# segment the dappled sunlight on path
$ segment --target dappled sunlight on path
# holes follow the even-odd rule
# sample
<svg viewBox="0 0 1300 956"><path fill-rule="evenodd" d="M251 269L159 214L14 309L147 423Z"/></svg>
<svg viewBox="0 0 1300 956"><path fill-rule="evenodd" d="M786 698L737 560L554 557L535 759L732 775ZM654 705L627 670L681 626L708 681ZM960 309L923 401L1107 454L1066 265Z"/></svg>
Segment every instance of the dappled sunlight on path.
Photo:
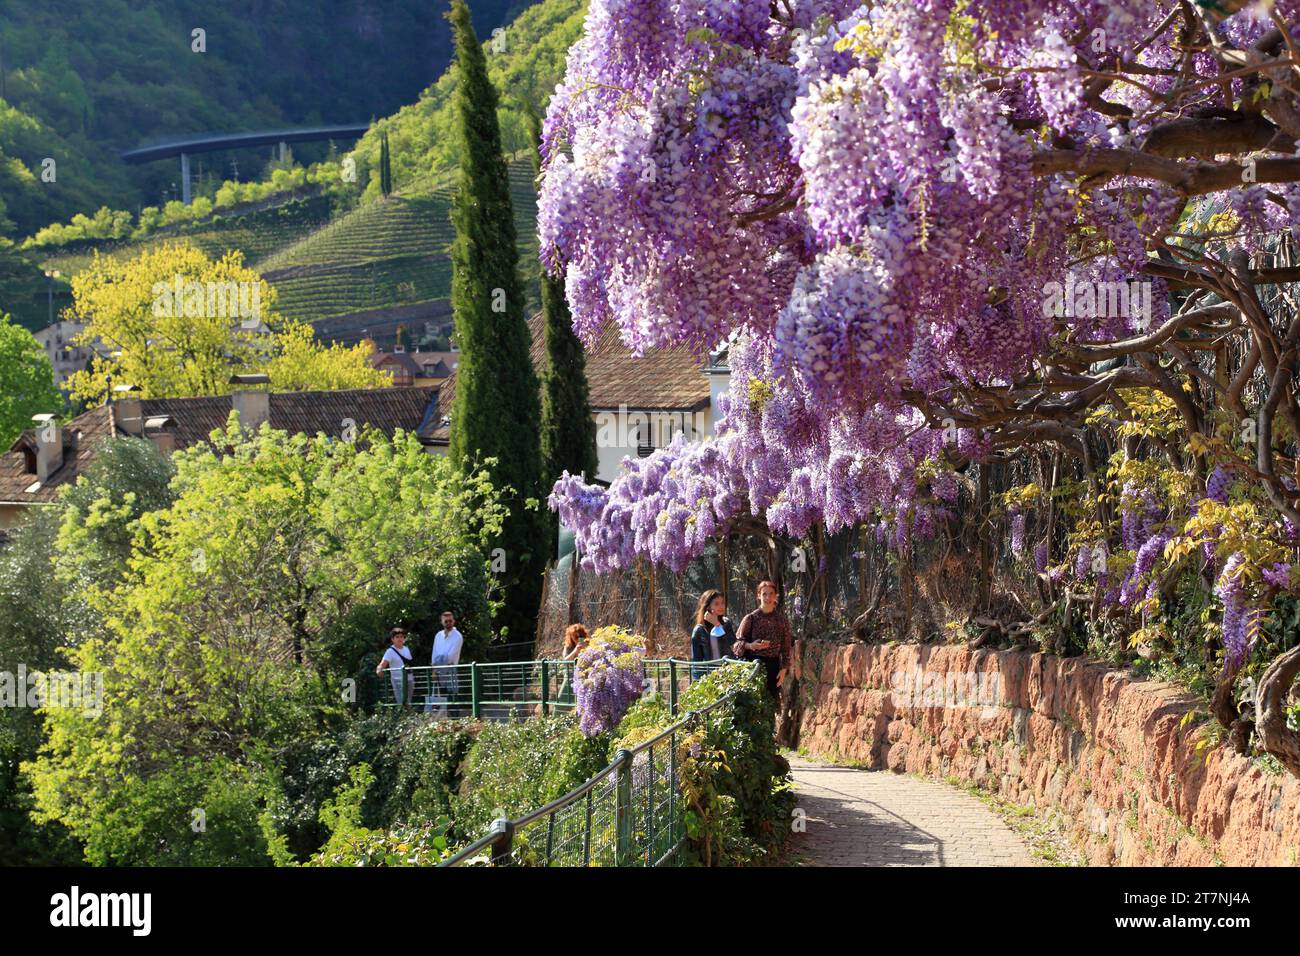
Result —
<svg viewBox="0 0 1300 956"><path fill-rule="evenodd" d="M790 760L798 797L797 805L806 815L806 831L792 835L787 863L808 866L1025 866L1036 865L1021 838L974 796L944 784L893 773L823 765L793 756Z"/></svg>

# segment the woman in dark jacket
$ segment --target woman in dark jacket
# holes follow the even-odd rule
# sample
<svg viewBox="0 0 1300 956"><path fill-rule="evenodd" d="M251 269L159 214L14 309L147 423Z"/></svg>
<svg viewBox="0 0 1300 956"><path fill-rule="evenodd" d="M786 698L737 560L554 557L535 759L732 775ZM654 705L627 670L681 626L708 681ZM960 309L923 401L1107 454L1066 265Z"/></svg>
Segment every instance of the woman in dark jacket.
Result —
<svg viewBox="0 0 1300 956"><path fill-rule="evenodd" d="M778 606L779 596L776 584L766 580L759 583L757 594L760 607L742 619L733 651L744 660L759 660L765 668L768 692L774 700L780 702L780 688L784 685L792 664L793 654L792 630L788 620Z"/></svg>
<svg viewBox="0 0 1300 956"><path fill-rule="evenodd" d="M703 593L699 599L691 641L691 658L693 662L715 661L729 656L732 645L736 639L736 630L731 620L725 616L726 600L720 591L712 589ZM702 669L693 668L693 677L698 677Z"/></svg>

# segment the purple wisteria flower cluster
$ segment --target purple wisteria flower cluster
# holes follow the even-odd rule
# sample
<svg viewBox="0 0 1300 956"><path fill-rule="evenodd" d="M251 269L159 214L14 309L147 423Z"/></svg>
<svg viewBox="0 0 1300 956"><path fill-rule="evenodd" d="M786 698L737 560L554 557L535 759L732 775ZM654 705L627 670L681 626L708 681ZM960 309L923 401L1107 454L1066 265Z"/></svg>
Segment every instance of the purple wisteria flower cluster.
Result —
<svg viewBox="0 0 1300 956"><path fill-rule="evenodd" d="M1078 168L1096 154L1139 152L1162 121L1158 101L1221 76L1212 50L1186 48L1161 5L1144 0L876 0L590 0L584 37L574 46L545 121L539 227L543 263L564 280L577 334L592 343L614 324L633 351L687 344L702 353L727 342L731 381L709 442L678 441L644 459L630 459L608 489L565 474L554 487L549 504L575 532L584 567L600 572L623 569L642 556L679 571L741 517L760 516L774 533L802 539L818 523L831 532L861 524L898 549L940 527L956 501L957 471L1026 440L972 427L980 417L959 414L964 395L1002 391L1050 366L1053 349L1148 333L1169 320L1168 288L1154 278L1147 313L1044 308L1049 286L1127 288L1185 210L1189 196L1165 177L1131 174L1129 162L1093 177ZM1123 491L1119 535L1053 559L1047 541L1028 541L1026 514L1010 513L1012 549L1057 583L1072 571L1101 589L1106 603L1132 608L1157 595L1164 557L1191 505L1140 483ZM1300 186L1244 181L1221 199L1243 235L1224 242L1249 252L1259 234L1300 226ZM1223 35L1247 49L1273 26L1268 16L1224 20ZM1206 498L1226 504L1234 473L1218 468L1207 481ZM1104 97L1087 91L1111 70L1133 70L1143 82L1106 84ZM1277 0L1274 10L1289 23L1300 15L1300 0ZM1063 406L1079 396L1045 391L1032 401ZM1227 614L1224 625L1239 645L1239 618ZM1102 571L1123 548L1124 573ZM1266 582L1289 581L1289 573L1270 568ZM1215 544L1205 539L1202 552L1213 569Z"/></svg>
<svg viewBox="0 0 1300 956"><path fill-rule="evenodd" d="M686 343L704 351L732 334L730 404L711 447L674 446L631 466L607 493L566 475L550 501L577 535L585 561L598 570L625 567L640 554L679 568L739 514L763 514L773 530L798 537L820 521L830 530L869 520L895 542L932 530L944 512L943 489L916 479L919 463L951 454L980 462L993 451L990 436L955 424L940 429L909 405L905 384L941 396L954 383L993 386L1024 372L1056 331L1057 318L1044 312L1041 289L1070 266L1069 237L1080 212L1068 177L1031 175L1031 142L1007 120L1011 112L1043 112L1060 135L1098 144L1108 132L1073 91L1080 76L1061 37L1097 27L1117 43L1140 41L1151 17L1143 0L1088 5L1082 26L1075 9L1042 0L982 6L971 42L976 56L952 48L957 0L782 0L592 0L583 38L575 47L546 119L540 229L544 262L563 275L577 333L591 342L613 321L635 350ZM1151 210L1114 204L1093 225L1122 249ZM1033 79L993 88L950 64L977 60ZM1123 256L1102 256L1079 268L1104 281L1124 272ZM1083 339L1097 334L1082 316L1074 322Z"/></svg>
<svg viewBox="0 0 1300 956"><path fill-rule="evenodd" d="M1244 662L1256 635L1259 613L1257 609L1250 606L1241 571L1244 560L1242 554L1233 554L1227 561L1215 587L1216 596L1223 602L1222 638L1225 651L1224 669L1236 669Z"/></svg>
<svg viewBox="0 0 1300 956"><path fill-rule="evenodd" d="M591 737L612 731L618 725L627 709L642 695L644 676L644 647L630 635L615 628L604 628L597 631L587 649L579 655L575 669L573 683L580 730L584 736Z"/></svg>

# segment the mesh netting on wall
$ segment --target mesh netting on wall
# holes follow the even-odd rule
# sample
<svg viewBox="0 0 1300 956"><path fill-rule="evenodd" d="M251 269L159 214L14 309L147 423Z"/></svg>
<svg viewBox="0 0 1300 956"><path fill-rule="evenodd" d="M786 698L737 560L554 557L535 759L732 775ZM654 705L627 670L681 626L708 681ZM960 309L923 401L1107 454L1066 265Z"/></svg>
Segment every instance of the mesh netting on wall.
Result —
<svg viewBox="0 0 1300 956"><path fill-rule="evenodd" d="M798 635L851 634L930 640L945 637L971 620L1031 618L1044 603L1033 560L1035 548L1046 542L1053 562L1064 558L1067 544L1060 532L1049 542L1051 515L1028 510L1019 554L1012 553L1011 524L1002 497L1006 491L1033 482L1059 490L1054 508L1069 509L1069 482L1081 476L1066 474L1047 456L1022 456L984 466L971 466L961 477L959 495L947 519L938 521L931 534L914 537L906 547L898 547L888 528L859 526L830 535L817 528L801 541L771 536L764 528L720 539L679 574L644 561L633 569L605 575L579 570L575 579L571 555L549 569L538 635L538 653L557 651L566 625L579 621L590 629L614 623L652 638L658 656L689 656L689 635L699 594L714 587L725 592L730 616L737 621L756 606L755 590L759 580L775 579L783 592L783 607Z"/></svg>

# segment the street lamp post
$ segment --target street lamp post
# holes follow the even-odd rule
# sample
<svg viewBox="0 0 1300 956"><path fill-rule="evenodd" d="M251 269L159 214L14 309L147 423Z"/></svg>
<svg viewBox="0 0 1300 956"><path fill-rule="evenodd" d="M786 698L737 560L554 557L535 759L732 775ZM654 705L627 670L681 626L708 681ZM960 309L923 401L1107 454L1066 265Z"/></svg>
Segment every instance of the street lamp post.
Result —
<svg viewBox="0 0 1300 956"><path fill-rule="evenodd" d="M44 274L47 279L47 286L49 325L54 325L53 300L53 281L61 276L59 270L45 270Z"/></svg>

